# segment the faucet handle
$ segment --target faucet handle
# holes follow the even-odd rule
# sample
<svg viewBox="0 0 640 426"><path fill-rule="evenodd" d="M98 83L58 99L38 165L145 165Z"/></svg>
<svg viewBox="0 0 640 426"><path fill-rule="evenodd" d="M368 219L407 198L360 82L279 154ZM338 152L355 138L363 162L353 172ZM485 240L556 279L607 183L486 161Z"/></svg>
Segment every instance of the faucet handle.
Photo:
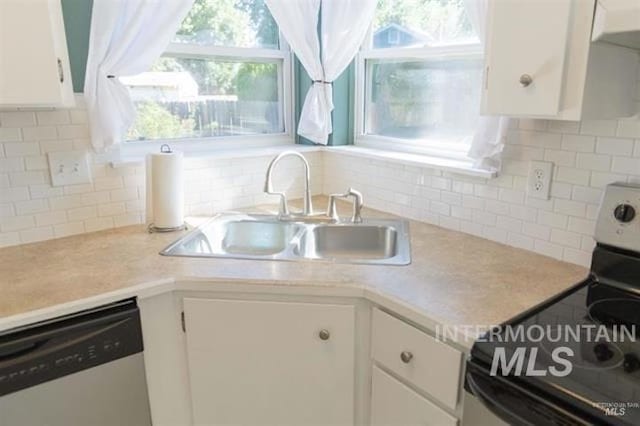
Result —
<svg viewBox="0 0 640 426"><path fill-rule="evenodd" d="M331 217L335 221L339 221L339 216L337 212L336 201L337 198L343 198L354 197L353 211L353 215L351 219L352 223L358 223L362 222L361 211L363 204L363 198L362 193L350 187L345 193L338 193L329 195L329 202L327 210L327 216Z"/></svg>

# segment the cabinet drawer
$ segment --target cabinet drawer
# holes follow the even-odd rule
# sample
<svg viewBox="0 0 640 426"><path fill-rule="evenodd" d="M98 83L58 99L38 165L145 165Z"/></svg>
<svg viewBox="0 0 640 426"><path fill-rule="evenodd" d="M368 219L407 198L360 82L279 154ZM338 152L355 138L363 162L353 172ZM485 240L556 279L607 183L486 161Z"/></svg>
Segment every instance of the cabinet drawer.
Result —
<svg viewBox="0 0 640 426"><path fill-rule="evenodd" d="M456 418L450 415L385 372L374 366L372 376L372 415L371 422L373 426L408 425L456 426L458 422Z"/></svg>
<svg viewBox="0 0 640 426"><path fill-rule="evenodd" d="M373 359L453 409L455 409L458 399L462 353L437 340L414 327L378 309L373 309L372 337L372 355ZM410 355L410 359L402 356L403 352Z"/></svg>

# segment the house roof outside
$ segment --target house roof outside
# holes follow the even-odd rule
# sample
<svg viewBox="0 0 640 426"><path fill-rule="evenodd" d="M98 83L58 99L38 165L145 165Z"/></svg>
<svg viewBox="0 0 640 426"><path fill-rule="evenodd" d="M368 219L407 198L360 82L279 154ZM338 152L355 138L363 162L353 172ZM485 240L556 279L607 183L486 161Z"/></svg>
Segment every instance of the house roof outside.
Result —
<svg viewBox="0 0 640 426"><path fill-rule="evenodd" d="M400 46L406 47L420 45L424 46L436 43L436 40L432 35L427 32L414 29L394 23L390 23L378 29L374 34L374 47L378 48ZM394 38L395 42L390 42L389 34L393 31L397 32L398 36Z"/></svg>

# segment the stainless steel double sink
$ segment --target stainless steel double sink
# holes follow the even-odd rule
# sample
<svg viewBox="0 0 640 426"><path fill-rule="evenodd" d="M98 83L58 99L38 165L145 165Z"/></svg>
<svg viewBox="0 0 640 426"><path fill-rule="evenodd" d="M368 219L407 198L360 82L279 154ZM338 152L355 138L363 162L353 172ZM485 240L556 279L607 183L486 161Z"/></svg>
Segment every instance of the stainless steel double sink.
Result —
<svg viewBox="0 0 640 426"><path fill-rule="evenodd" d="M235 258L256 260L317 261L364 264L405 265L410 263L409 223L402 220L366 219L359 223L344 222L330 223L319 221L280 221L276 215L225 213L216 216L165 248L160 254L171 256Z"/></svg>

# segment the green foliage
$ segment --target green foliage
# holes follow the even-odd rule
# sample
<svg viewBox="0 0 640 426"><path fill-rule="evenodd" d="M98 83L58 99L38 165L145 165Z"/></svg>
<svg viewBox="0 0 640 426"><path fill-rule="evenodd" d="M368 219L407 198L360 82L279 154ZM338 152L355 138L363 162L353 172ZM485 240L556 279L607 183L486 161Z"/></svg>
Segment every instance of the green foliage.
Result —
<svg viewBox="0 0 640 426"><path fill-rule="evenodd" d="M238 72L236 80L237 88L237 94L240 100L265 101L277 102L278 98L278 86L276 65L271 63L242 63Z"/></svg>
<svg viewBox="0 0 640 426"><path fill-rule="evenodd" d="M194 127L193 119L188 119L182 120L157 103L149 102L145 102L137 105L137 118L127 137L128 140L147 139L174 138Z"/></svg>

